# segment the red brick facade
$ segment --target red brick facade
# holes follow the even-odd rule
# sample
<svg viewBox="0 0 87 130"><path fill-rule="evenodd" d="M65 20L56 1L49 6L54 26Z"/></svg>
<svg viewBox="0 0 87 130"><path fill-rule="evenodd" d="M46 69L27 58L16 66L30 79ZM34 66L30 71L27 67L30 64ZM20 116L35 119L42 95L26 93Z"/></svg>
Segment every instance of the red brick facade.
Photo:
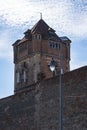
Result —
<svg viewBox="0 0 87 130"><path fill-rule="evenodd" d="M44 78L47 78L52 77L52 73L49 68L48 66L52 58L53 57L56 62L57 66L55 71L55 75L59 74L59 68L60 68L59 64L60 64L59 52L61 49L62 65L63 73L65 73L69 71L70 69L70 45L71 41L66 37L59 37L52 28L50 28L42 19L38 21L31 30L27 30L24 34L26 35L21 40L17 40L13 45L14 50L14 54L15 74L15 92L17 92L26 87L31 85Z"/></svg>

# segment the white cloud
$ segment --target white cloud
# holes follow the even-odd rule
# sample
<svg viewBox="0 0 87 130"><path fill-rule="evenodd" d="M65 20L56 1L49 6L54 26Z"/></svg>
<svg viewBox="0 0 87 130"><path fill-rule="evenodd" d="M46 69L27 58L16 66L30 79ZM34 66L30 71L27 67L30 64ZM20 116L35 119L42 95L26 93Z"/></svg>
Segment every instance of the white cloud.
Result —
<svg viewBox="0 0 87 130"><path fill-rule="evenodd" d="M14 1L10 0L0 1L0 16L1 20L10 26L15 26L18 28L19 26L27 29L33 26L38 20L40 16L40 12L42 12L43 16L43 19L52 27L56 30L59 35L63 33L67 36L76 37L87 37L87 19L86 14L87 16L87 9L86 11L87 6L83 4L82 0L50 0L33 0L35 1L29 0L16 0ZM11 38L9 38L9 30L4 32L2 33L4 34L0 35L0 57L7 57L12 58L13 55L12 54ZM71 62L71 64L73 63L75 62ZM10 35L13 36L13 34ZM76 59L76 58L77 57L73 58ZM18 35L17 33L16 35Z"/></svg>
<svg viewBox="0 0 87 130"><path fill-rule="evenodd" d="M84 5L82 0L50 0L33 0L35 1L29 0L16 0L14 1L10 0L0 1L0 14L1 20L5 21L8 24L13 26L27 24L25 25L33 26L33 22L34 24L36 20L37 22L39 18L39 12L42 12L43 14L43 19L47 19L45 20L50 23L56 30L57 27L57 30L64 32L66 32L66 34L70 34L78 36L86 36L87 34L87 9L86 11L87 6Z"/></svg>
<svg viewBox="0 0 87 130"><path fill-rule="evenodd" d="M26 0L18 0L20 1L16 0L15 1L11 0L4 0L6 1L1 1L0 4L0 14L2 19L5 20L6 23L9 24L14 25L18 24L22 24L27 21L27 20L31 13L32 16L33 15L31 9L32 11L33 6L31 2L27 2ZM3 5L5 6L2 6Z"/></svg>

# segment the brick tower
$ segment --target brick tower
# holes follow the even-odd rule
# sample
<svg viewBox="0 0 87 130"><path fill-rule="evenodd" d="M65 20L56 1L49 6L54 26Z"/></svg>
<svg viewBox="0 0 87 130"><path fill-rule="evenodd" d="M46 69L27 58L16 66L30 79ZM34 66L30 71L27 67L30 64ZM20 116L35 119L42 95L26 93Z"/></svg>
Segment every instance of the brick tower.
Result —
<svg viewBox="0 0 87 130"><path fill-rule="evenodd" d="M40 19L33 27L30 31L29 29L24 33L24 37L22 39L18 40L13 44L14 54L14 62L15 66L14 73L15 74L14 79L14 89L15 93L21 92L22 91L28 88L29 89L31 85L43 79L49 78L52 77L52 73L49 68L48 66L52 58L53 57L56 62L57 66L55 71L55 75L59 74L59 65L60 61L59 54L59 44L61 48L62 60L62 67L63 73L70 71L70 46L71 40L64 36L65 37L59 37L55 32L55 30L48 26L43 19Z"/></svg>

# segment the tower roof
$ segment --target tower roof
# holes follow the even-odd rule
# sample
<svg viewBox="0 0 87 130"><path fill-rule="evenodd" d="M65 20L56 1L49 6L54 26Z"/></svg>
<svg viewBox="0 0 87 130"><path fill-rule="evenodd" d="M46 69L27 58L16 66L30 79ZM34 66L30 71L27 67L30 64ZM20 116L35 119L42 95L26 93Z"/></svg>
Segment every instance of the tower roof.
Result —
<svg viewBox="0 0 87 130"><path fill-rule="evenodd" d="M67 42L67 40L70 44L71 42L71 41L68 37L64 36L63 36L59 38L63 41L61 42Z"/></svg>
<svg viewBox="0 0 87 130"><path fill-rule="evenodd" d="M55 32L55 30L50 27L43 19L40 19L33 27L31 30L31 33L34 34L41 34L43 38L53 38L58 40L58 38L59 38Z"/></svg>
<svg viewBox="0 0 87 130"><path fill-rule="evenodd" d="M28 40L32 40L32 35L35 34L41 34L43 40L44 39L48 39L56 41L60 41L64 42L68 41L71 42L68 38L64 36L65 37L59 37L56 33L54 29L52 28L41 18L31 29L32 30L29 29L23 33L26 35L21 39L16 41L13 45L15 44L19 44L24 42Z"/></svg>
<svg viewBox="0 0 87 130"><path fill-rule="evenodd" d="M50 27L49 27L47 23L46 25L46 22L44 20L40 19L33 27L31 30L32 33L41 33L42 34L48 32L48 31ZM56 31L51 28L51 29L54 33Z"/></svg>

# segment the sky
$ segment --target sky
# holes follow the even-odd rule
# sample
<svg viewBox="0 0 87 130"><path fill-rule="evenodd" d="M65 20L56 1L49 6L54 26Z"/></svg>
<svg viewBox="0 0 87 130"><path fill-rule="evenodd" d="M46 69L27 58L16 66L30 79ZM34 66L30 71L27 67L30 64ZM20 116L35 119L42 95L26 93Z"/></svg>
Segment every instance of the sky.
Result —
<svg viewBox="0 0 87 130"><path fill-rule="evenodd" d="M24 35L23 34L27 29L31 29L38 20L39 22L40 17L40 13L42 13L42 17L45 22L51 27L55 30L59 37L60 36L66 36L72 41L71 46L71 59L70 66L71 70L73 70L83 66L87 66L87 0L2 0L4 1L0 1L0 70L0 78L1 76L0 85L0 98L3 98L14 94L14 71L13 54L13 50L12 45L17 39L21 39Z"/></svg>

